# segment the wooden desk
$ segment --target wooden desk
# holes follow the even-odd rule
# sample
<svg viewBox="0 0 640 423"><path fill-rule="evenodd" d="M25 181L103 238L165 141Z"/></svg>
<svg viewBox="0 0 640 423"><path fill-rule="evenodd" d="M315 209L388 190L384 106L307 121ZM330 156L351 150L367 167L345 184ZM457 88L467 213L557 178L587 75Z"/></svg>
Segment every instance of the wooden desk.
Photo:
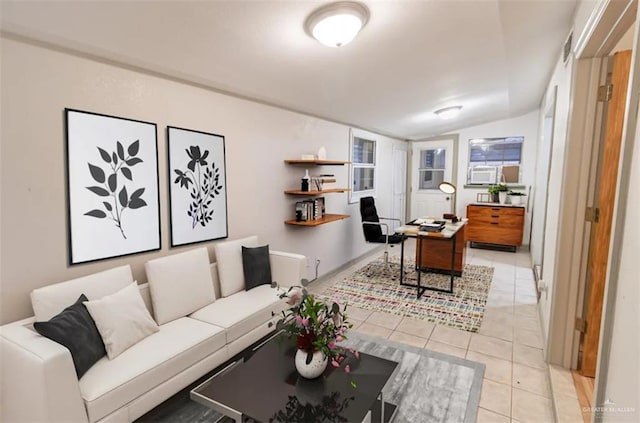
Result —
<svg viewBox="0 0 640 423"><path fill-rule="evenodd" d="M404 225L395 231L403 235L401 246L401 266L400 285L417 287L419 299L426 289L443 292L452 293L453 289L454 276L461 276L465 262L466 245L465 230L467 219L463 219L456 223L447 223L441 232L421 232L417 226ZM408 284L403 282L404 246L405 237L416 237L416 254L417 284ZM431 288L420 285L421 274L424 270L450 274L450 289Z"/></svg>
<svg viewBox="0 0 640 423"><path fill-rule="evenodd" d="M433 237L421 237L416 241L422 245L416 245L416 266L419 266L421 270L442 273L449 273L451 268L451 250L454 244L450 242L443 242ZM466 224L463 224L458 230L456 234L454 269L455 276L461 276L466 262ZM418 255L421 251L421 257Z"/></svg>

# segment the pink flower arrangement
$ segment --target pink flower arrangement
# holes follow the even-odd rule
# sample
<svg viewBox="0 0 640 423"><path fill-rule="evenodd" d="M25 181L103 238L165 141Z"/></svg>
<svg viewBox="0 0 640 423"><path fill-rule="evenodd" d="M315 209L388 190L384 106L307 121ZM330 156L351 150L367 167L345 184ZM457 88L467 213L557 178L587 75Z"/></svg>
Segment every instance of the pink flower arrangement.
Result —
<svg viewBox="0 0 640 423"><path fill-rule="evenodd" d="M286 303L291 307L282 312L282 318L278 323L277 327L283 330L296 339L297 348L308 352L308 361L310 362L312 354L319 350L323 352L333 367L340 368L346 357L346 352L350 351L354 356L358 357L357 351L342 347L336 344L347 339L347 331L353 326L348 320L346 313L346 304L342 308L336 301L329 305L320 301L316 301L313 295L307 294L305 287L293 287L280 294L280 298L286 298ZM351 369L348 364L344 368L345 372L349 373Z"/></svg>

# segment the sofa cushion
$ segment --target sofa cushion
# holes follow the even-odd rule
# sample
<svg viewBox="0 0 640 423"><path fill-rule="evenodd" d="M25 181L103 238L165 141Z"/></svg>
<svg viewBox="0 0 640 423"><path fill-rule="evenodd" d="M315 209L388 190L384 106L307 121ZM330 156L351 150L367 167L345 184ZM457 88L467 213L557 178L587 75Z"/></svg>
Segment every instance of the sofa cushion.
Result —
<svg viewBox="0 0 640 423"><path fill-rule="evenodd" d="M89 300L98 299L102 297L116 292L133 282L130 265L126 265L104 271L64 282L58 283L34 290L31 294L32 307L37 321L47 321L59 313L65 308L71 304L83 293Z"/></svg>
<svg viewBox="0 0 640 423"><path fill-rule="evenodd" d="M133 282L128 286L113 294L97 300L84 302L96 325L104 343L108 358L113 359L130 347L160 329L149 313L140 294L137 283Z"/></svg>
<svg viewBox="0 0 640 423"><path fill-rule="evenodd" d="M113 360L109 360L105 357L98 361L84 376L79 382L81 394L85 402L90 421L94 422L123 406L139 396L175 376L216 351L224 347L225 338L223 329L207 323L184 317L160 326L160 330L125 351Z"/></svg>
<svg viewBox="0 0 640 423"><path fill-rule="evenodd" d="M62 312L46 322L34 322L34 329L42 335L64 346L70 351L78 378L82 377L85 372L102 357L106 355L105 347L99 332L91 316L83 304L87 299L83 293L75 303L66 308Z"/></svg>
<svg viewBox="0 0 640 423"><path fill-rule="evenodd" d="M278 298L277 290L267 285L261 285L251 290L240 292L228 297L220 299L190 315L190 317L222 327L226 330L226 342L230 343L263 323L269 321L272 317L272 312L279 313L287 305Z"/></svg>
<svg viewBox="0 0 640 423"><path fill-rule="evenodd" d="M245 280L245 290L249 290L263 284L271 284L272 281L271 272L269 250L269 245L257 247L254 248L242 246L243 273Z"/></svg>
<svg viewBox="0 0 640 423"><path fill-rule="evenodd" d="M159 325L187 315L202 307L215 301L215 295L210 270L209 258L207 249L203 247L178 254L168 256L149 261L145 266L148 279L155 318Z"/></svg>
<svg viewBox="0 0 640 423"><path fill-rule="evenodd" d="M251 247L256 247L258 243L257 235L249 237L215 244L216 261L218 264L218 272L222 297L227 297L245 289L245 282L243 273L242 258L242 246Z"/></svg>

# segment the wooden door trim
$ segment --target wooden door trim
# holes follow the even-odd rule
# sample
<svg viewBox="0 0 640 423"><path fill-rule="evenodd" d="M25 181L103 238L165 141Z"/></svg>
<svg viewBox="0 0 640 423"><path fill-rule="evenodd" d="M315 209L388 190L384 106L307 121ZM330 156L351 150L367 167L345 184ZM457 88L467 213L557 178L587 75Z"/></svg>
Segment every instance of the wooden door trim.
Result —
<svg viewBox="0 0 640 423"><path fill-rule="evenodd" d="M591 266L591 279L589 288L586 318L587 326L583 339L583 351L580 366L580 373L585 376L595 377L602 319L602 313L610 244L615 201L619 162L622 142L631 59L632 55L630 50L618 52L614 55L612 74L613 91L608 107L605 134L605 140L601 158L603 166L600 167L598 195L596 206L600 209L600 217L598 223L593 225L595 233L588 266Z"/></svg>

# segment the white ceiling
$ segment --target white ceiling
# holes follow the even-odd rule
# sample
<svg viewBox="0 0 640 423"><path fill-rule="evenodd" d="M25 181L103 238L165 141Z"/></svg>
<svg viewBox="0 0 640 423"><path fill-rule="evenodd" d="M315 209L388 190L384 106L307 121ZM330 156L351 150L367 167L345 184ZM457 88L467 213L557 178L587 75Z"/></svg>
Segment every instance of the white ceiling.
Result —
<svg viewBox="0 0 640 423"><path fill-rule="evenodd" d="M92 2L64 1L1 1L2 31L19 35L192 81L223 91L404 139L418 139L478 124L521 115L537 108L571 26L576 0L446 0L364 1L372 14L367 26L351 44L338 49L323 46L305 33L303 26L306 17L325 1L114 1ZM457 104L465 106L456 120L443 121L433 114L434 110Z"/></svg>

